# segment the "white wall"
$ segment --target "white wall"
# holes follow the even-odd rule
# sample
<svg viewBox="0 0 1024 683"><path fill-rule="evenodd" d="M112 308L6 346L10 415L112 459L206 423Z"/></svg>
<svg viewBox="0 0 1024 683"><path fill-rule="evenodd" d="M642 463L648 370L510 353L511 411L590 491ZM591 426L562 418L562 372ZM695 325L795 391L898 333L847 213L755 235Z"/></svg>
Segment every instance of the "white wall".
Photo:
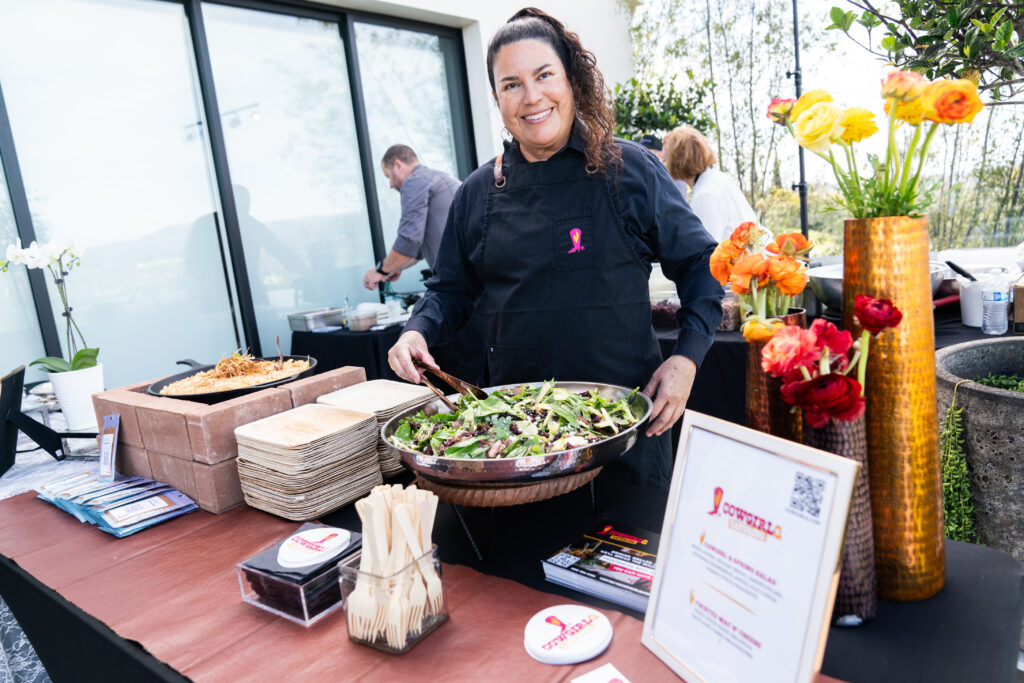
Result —
<svg viewBox="0 0 1024 683"><path fill-rule="evenodd" d="M477 157L482 164L495 155L500 146L501 119L492 101L485 63L487 45L492 35L512 15L522 7L532 5L528 0L489 2L485 0L396 0L389 2L370 0L325 0L342 7L454 27L462 29ZM585 3L574 0L549 0L543 3L531 3L560 20L570 30L579 34L583 45L594 53L608 86L628 80L633 76L632 48L629 29L632 2L620 0L591 0Z"/></svg>

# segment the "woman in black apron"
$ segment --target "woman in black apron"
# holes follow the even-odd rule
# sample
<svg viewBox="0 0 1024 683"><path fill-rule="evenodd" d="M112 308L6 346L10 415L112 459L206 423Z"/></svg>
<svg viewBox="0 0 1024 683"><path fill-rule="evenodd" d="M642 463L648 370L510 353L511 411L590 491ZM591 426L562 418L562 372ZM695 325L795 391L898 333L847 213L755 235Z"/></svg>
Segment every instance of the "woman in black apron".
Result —
<svg viewBox="0 0 1024 683"><path fill-rule="evenodd" d="M589 381L641 387L655 402L650 424L633 449L605 470L634 483L667 488L671 476L670 429L682 414L697 367L709 347L721 317L722 289L708 272L708 258L716 245L687 206L660 161L637 144L612 139L613 117L604 100L604 82L593 57L561 23L536 9L518 12L491 40L487 60L493 95L512 139L497 158L469 176L456 195L441 242L433 278L388 359L393 370L408 381L421 381L413 357L433 365L427 346L442 343L467 321L478 296L485 323L489 377L494 385L542 380ZM652 327L648 285L652 261L660 261L665 274L676 282L681 299L679 340L672 356L663 362Z"/></svg>

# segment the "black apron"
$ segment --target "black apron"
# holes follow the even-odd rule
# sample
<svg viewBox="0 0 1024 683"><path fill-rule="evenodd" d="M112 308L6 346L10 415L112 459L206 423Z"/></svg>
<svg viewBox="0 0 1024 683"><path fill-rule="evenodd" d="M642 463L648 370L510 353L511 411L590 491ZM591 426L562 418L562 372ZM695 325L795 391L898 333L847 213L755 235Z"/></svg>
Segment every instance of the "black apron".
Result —
<svg viewBox="0 0 1024 683"><path fill-rule="evenodd" d="M643 388L663 359L653 331L648 290L650 266L642 262L625 239L624 228L612 206L613 181L586 172L583 160L571 151L542 162L517 164L503 169L504 182L490 183L483 226L480 265L484 285L480 308L484 317L490 382L495 385L553 379L561 381L591 381ZM642 432L636 445L619 460L606 467L616 478L667 489L671 472L670 431L649 440Z"/></svg>

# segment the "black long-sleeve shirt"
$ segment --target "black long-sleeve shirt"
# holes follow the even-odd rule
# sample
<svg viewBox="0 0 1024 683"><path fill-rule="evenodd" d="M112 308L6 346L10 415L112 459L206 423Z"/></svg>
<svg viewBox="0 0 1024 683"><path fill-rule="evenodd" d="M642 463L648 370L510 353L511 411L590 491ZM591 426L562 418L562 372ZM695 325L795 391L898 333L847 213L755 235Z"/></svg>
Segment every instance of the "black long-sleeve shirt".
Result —
<svg viewBox="0 0 1024 683"><path fill-rule="evenodd" d="M664 275L675 282L681 303L677 318L681 328L673 353L688 357L699 366L712 342L722 317L721 302L724 290L709 272L709 258L716 245L697 217L692 212L661 162L639 144L617 139L622 153L622 169L612 168L611 189L613 204L628 243L644 263L660 262ZM470 175L456 193L443 235L433 276L426 284L428 292L417 305L404 331L419 331L430 345L445 343L469 318L476 299L482 290L480 250L488 188L493 181L493 159ZM515 172L514 165L527 163L515 141L506 144L504 162L510 174ZM556 155L578 155L580 164L585 164L583 139L574 134L566 147Z"/></svg>

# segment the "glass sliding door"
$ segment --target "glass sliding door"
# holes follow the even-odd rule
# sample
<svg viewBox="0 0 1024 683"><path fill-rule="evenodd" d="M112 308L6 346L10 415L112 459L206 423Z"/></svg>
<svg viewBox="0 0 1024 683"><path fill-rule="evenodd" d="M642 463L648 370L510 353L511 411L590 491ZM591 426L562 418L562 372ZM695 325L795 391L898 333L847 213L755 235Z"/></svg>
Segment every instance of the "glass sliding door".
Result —
<svg viewBox="0 0 1024 683"><path fill-rule="evenodd" d="M36 0L5 3L0 28L0 77L36 233L42 242L58 236L73 239L85 248L81 266L69 277L69 295L76 319L90 345L100 347L108 386L117 386L177 371L174 361L189 357L210 363L238 346L220 235L219 208L212 179L188 27L182 5L154 0ZM32 308L19 306L19 315L28 315Z"/></svg>
<svg viewBox="0 0 1024 683"><path fill-rule="evenodd" d="M390 188L388 180L380 170L380 160L389 146L399 143L408 145L416 152L421 164L450 174L461 179L457 157L449 74L442 43L453 39L428 33L355 21L355 30L360 76L366 112L385 247L389 252L395 240L401 215L400 194ZM400 291L422 291L420 271L428 267L424 260L406 270L394 285Z"/></svg>
<svg viewBox="0 0 1024 683"><path fill-rule="evenodd" d="M377 300L377 295L361 287L362 274L375 263L344 48L337 22L203 3L203 15L217 97L222 114L228 164L238 207L240 228L263 352L272 355L277 335L285 348L290 335L286 313L317 307L340 305L346 295L352 303Z"/></svg>
<svg viewBox="0 0 1024 683"><path fill-rule="evenodd" d="M0 297L3 313L0 318L0 376L5 375L15 368L45 355L43 343L28 281L27 268L23 265L11 265L6 273L0 272ZM2 165L0 165L0 260L4 259L8 246L15 243L18 236L15 225L12 207ZM44 373L35 368L27 368L26 381L37 381L45 379Z"/></svg>

